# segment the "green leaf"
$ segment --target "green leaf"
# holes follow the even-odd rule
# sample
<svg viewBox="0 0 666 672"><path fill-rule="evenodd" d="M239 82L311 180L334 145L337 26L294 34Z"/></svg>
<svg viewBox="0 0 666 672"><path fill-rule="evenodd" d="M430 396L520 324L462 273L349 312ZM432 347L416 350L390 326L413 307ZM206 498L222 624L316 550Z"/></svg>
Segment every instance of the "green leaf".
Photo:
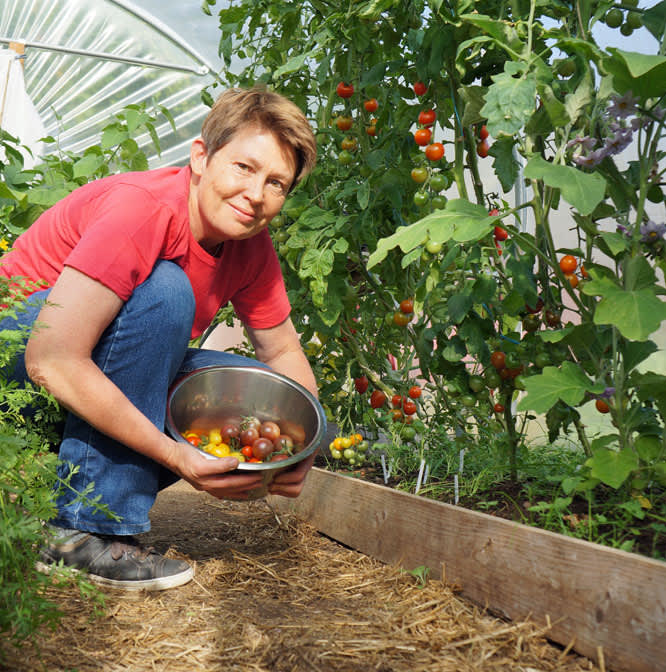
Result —
<svg viewBox="0 0 666 672"><path fill-rule="evenodd" d="M311 51L310 52L302 53L292 57L285 63L276 69L273 73L273 77L277 79L285 75L301 70L305 64L308 58L312 58L314 54L320 50L318 48L315 52Z"/></svg>
<svg viewBox="0 0 666 672"><path fill-rule="evenodd" d="M560 189L563 198L582 214L586 215L590 214L604 197L606 186L605 180L598 173L585 173L573 167L553 164L536 155L525 165L524 174L528 179L542 180L549 186Z"/></svg>
<svg viewBox="0 0 666 672"><path fill-rule="evenodd" d="M97 154L86 154L85 156L77 161L72 168L72 175L75 179L79 177L91 178L97 170L104 162L104 157Z"/></svg>
<svg viewBox="0 0 666 672"><path fill-rule="evenodd" d="M662 1L644 11L642 15L643 24L661 44L666 28L666 0L662 0Z"/></svg>
<svg viewBox="0 0 666 672"><path fill-rule="evenodd" d="M505 65L505 72L492 77L493 81L486 94L486 102L480 112L487 120L487 126L491 136L498 138L502 135L507 135L511 136L520 131L534 113L536 96L536 77L533 73L522 74L520 65L508 60Z"/></svg>
<svg viewBox="0 0 666 672"><path fill-rule="evenodd" d="M605 386L593 384L581 369L570 361L564 361L560 368L548 366L543 369L541 374L527 377L524 382L527 395L518 403L518 410L533 410L538 413L546 413L559 399L571 406L575 406L581 403L584 398L586 392L601 393Z"/></svg>
<svg viewBox="0 0 666 672"><path fill-rule="evenodd" d="M334 253L329 249L320 250L312 249L308 249L303 256L300 267L299 276L302 280L308 277L321 278L330 275L333 268L334 258Z"/></svg>
<svg viewBox="0 0 666 672"><path fill-rule="evenodd" d="M574 124L593 100L593 95L594 87L590 73L587 69L584 76L573 93L566 94L564 103L568 116Z"/></svg>
<svg viewBox="0 0 666 672"><path fill-rule="evenodd" d="M666 303L657 297L653 287L630 291L625 290L617 285L613 280L604 277L590 280L584 284L582 290L584 294L603 297L596 306L594 317L594 323L598 325L610 324L615 326L625 338L638 341L644 341L657 330L662 322L666 317Z"/></svg>
<svg viewBox="0 0 666 672"><path fill-rule="evenodd" d="M447 304L449 316L452 322L456 323L460 323L472 307L474 302L471 296L464 294L458 294L450 297Z"/></svg>
<svg viewBox="0 0 666 672"><path fill-rule="evenodd" d="M519 174L520 165L516 158L513 150L515 142L514 138L504 136L494 141L491 146L488 153L494 157L493 168L498 178L505 193L509 191L514 187Z"/></svg>
<svg viewBox="0 0 666 672"><path fill-rule="evenodd" d="M615 257L625 251L627 247L627 238L623 234L615 232L611 233L604 232L599 235L607 247L607 251L611 256Z"/></svg>
<svg viewBox="0 0 666 672"><path fill-rule="evenodd" d="M629 449L617 451L604 448L600 448L594 452L593 456L587 460L585 464L591 469L591 475L606 484L615 489L619 488L639 465L638 457Z"/></svg>
<svg viewBox="0 0 666 672"><path fill-rule="evenodd" d="M545 109L552 124L553 128L566 126L571 120L566 107L555 95L551 87L543 85L540 89L540 95Z"/></svg>
<svg viewBox="0 0 666 672"><path fill-rule="evenodd" d="M523 48L523 44L516 30L510 22L495 19L489 16L475 13L469 14L462 14L459 19L476 26L484 32L494 38L498 45L503 48L509 48L519 54Z"/></svg>
<svg viewBox="0 0 666 672"><path fill-rule="evenodd" d="M357 201L361 209L364 210L368 207L370 196L370 185L368 181L364 181L360 186L357 191Z"/></svg>
<svg viewBox="0 0 666 672"><path fill-rule="evenodd" d="M119 124L114 124L106 127L103 132L101 140L101 145L102 149L110 149L119 145L129 137L127 131Z"/></svg>
<svg viewBox="0 0 666 672"><path fill-rule="evenodd" d="M621 94L631 91L633 95L644 101L650 98L658 98L666 94L666 57L662 55L627 52L614 48L607 49L613 55L603 61L605 69L612 74L614 87Z"/></svg>

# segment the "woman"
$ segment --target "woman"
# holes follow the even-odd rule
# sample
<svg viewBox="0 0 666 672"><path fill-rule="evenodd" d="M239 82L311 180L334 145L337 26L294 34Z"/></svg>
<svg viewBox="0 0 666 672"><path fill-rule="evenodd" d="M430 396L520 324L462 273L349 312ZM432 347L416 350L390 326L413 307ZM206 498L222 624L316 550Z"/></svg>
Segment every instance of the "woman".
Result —
<svg viewBox="0 0 666 672"><path fill-rule="evenodd" d="M258 361L302 384L316 396L315 380L289 316L290 309L277 257L266 229L292 188L314 167L317 146L310 126L297 106L272 91L231 89L221 94L204 122L201 136L192 143L189 166L110 176L79 188L41 216L0 261L1 274L46 282L47 288L30 295L21 323L36 323L14 377L44 386L69 412L60 449L62 475L73 465L78 468L70 483L78 492L94 482L94 492L121 520L113 521L76 501L76 493L65 492L57 501L58 515L52 522L57 537L42 553L45 563L59 562L88 570L91 580L126 589L163 589L183 584L194 575L187 563L167 558L141 546L131 535L150 530L149 511L159 490L180 478L218 498L244 499L261 479L259 474L229 474L239 463L232 457L209 460L190 445L174 441L163 432L168 388L176 377L204 365L256 365L256 361L225 353L187 348L190 339L201 335L221 306L231 301L253 344ZM313 459L279 475L269 489L274 494L297 497Z"/></svg>

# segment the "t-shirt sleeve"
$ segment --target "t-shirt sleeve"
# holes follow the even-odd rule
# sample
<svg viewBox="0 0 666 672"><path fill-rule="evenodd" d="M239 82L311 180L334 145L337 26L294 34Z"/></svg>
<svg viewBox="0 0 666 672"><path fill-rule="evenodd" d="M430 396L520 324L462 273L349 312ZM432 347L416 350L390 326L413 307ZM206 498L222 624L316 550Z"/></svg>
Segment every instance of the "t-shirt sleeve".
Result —
<svg viewBox="0 0 666 672"><path fill-rule="evenodd" d="M257 329L274 327L283 322L289 315L291 310L280 265L268 231L264 230L258 235L247 241L246 267L252 271L245 286L236 293L231 300L238 318L246 325Z"/></svg>
<svg viewBox="0 0 666 672"><path fill-rule="evenodd" d="M135 288L145 280L151 272L164 247L170 212L150 197L145 190L128 185L123 185L97 199L87 210L88 217L94 221L87 222L79 241L64 261L65 265L73 268L102 283L125 301L129 299Z"/></svg>

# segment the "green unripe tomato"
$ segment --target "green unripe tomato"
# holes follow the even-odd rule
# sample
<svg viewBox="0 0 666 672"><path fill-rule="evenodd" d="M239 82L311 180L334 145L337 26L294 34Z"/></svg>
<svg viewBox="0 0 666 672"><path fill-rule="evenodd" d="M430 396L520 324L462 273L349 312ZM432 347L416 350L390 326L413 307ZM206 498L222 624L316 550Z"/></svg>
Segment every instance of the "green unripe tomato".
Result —
<svg viewBox="0 0 666 672"><path fill-rule="evenodd" d="M428 201L428 194L423 191L419 191L414 194L413 199L414 204L418 207L424 206Z"/></svg>
<svg viewBox="0 0 666 672"><path fill-rule="evenodd" d="M333 459L338 460L342 458L342 452L334 448L330 450L331 456Z"/></svg>
<svg viewBox="0 0 666 672"><path fill-rule="evenodd" d="M411 179L415 182L421 184L427 180L428 176L428 170L424 167L414 167L411 172Z"/></svg>
<svg viewBox="0 0 666 672"><path fill-rule="evenodd" d="M349 461L355 458L356 456L356 452L354 449L350 448L346 448L343 452L343 456L345 460Z"/></svg>
<svg viewBox="0 0 666 672"><path fill-rule="evenodd" d="M285 225L286 221L286 220L285 216L281 213L280 213L274 217L271 221L271 226L275 228L281 228Z"/></svg>
<svg viewBox="0 0 666 672"><path fill-rule="evenodd" d="M443 247L443 243L430 240L428 240L425 246L427 252L434 255L439 253Z"/></svg>
<svg viewBox="0 0 666 672"><path fill-rule="evenodd" d="M285 243L289 239L289 235L285 229L282 228L275 231L272 236L273 240L278 243Z"/></svg>
<svg viewBox="0 0 666 672"><path fill-rule="evenodd" d="M643 24L641 12L629 11L626 18L626 23L633 29L639 29Z"/></svg>
<svg viewBox="0 0 666 672"><path fill-rule="evenodd" d="M461 402L465 407L470 408L474 407L476 404L477 400L475 396L470 394L466 394L461 397Z"/></svg>
<svg viewBox="0 0 666 672"><path fill-rule="evenodd" d="M485 386L485 381L481 376L477 375L471 375L468 380L468 384L471 390L476 393L480 392Z"/></svg>
<svg viewBox="0 0 666 672"><path fill-rule="evenodd" d="M448 200L445 196L441 195L435 195L432 199L432 204L435 209L440 210L445 208Z"/></svg>
<svg viewBox="0 0 666 672"><path fill-rule="evenodd" d="M606 14L604 20L606 24L611 28L617 28L621 26L623 21L623 12L618 8L611 8Z"/></svg>
<svg viewBox="0 0 666 672"><path fill-rule="evenodd" d="M366 164L364 164L360 166L359 172L362 177L369 177L372 171L370 167Z"/></svg>
<svg viewBox="0 0 666 672"><path fill-rule="evenodd" d="M339 163L343 165L349 165L353 160L353 155L347 150L342 150L339 155L338 158Z"/></svg>
<svg viewBox="0 0 666 672"><path fill-rule="evenodd" d="M399 434L401 438L407 441L413 441L416 435L416 430L410 425L404 425L401 429Z"/></svg>
<svg viewBox="0 0 666 672"><path fill-rule="evenodd" d="M545 352L541 352L536 355L535 360L535 365L539 368L543 368L551 363L550 356Z"/></svg>
<svg viewBox="0 0 666 672"><path fill-rule="evenodd" d="M484 378L486 386L492 389L499 387L501 383L501 378L497 371L493 369L489 369L484 373Z"/></svg>
<svg viewBox="0 0 666 672"><path fill-rule="evenodd" d="M517 389L523 391L526 389L525 386L525 377L522 375L518 375L513 381L515 389Z"/></svg>
<svg viewBox="0 0 666 672"><path fill-rule="evenodd" d="M648 188L646 196L649 201L653 203L661 203L663 200L663 193L661 187L657 184L653 184Z"/></svg>
<svg viewBox="0 0 666 672"><path fill-rule="evenodd" d="M559 62L557 66L557 73L561 76L566 78L570 77L574 74L576 70L576 66L575 62L572 58L568 58Z"/></svg>
<svg viewBox="0 0 666 672"><path fill-rule="evenodd" d="M626 22L621 25L620 30L621 34L624 36L630 36L634 32L634 28L628 23L627 24Z"/></svg>
<svg viewBox="0 0 666 672"><path fill-rule="evenodd" d="M361 453L365 453L368 449L369 445L367 441L363 440L357 444L356 447L357 452Z"/></svg>
<svg viewBox="0 0 666 672"><path fill-rule="evenodd" d="M433 191L438 192L447 189L450 184L450 182L446 175L440 173L436 173L432 175L429 184L430 187Z"/></svg>
<svg viewBox="0 0 666 672"><path fill-rule="evenodd" d="M508 369L514 369L520 366L520 359L515 352L508 352L505 356L505 367Z"/></svg>

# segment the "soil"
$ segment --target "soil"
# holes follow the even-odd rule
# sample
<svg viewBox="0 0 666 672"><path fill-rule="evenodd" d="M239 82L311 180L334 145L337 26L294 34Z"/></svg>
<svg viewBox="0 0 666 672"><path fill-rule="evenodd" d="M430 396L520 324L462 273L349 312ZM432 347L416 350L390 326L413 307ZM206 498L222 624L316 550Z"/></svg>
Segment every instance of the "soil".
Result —
<svg viewBox="0 0 666 672"><path fill-rule="evenodd" d="M528 672L604 670L588 660L548 642L548 630L529 622L509 623L460 598L455 587L389 566L325 538L305 522L281 514L277 516L263 500L246 503L219 501L180 482L161 493L151 514L153 530L141 538L169 556L187 558L196 568L195 580L177 589L153 593L105 592L106 609L101 616L94 616L92 606L73 586L51 590L49 596L64 611L58 629L41 634L38 652L28 646L11 652L3 669L15 672L184 671L294 672L309 671L378 672Z"/></svg>

